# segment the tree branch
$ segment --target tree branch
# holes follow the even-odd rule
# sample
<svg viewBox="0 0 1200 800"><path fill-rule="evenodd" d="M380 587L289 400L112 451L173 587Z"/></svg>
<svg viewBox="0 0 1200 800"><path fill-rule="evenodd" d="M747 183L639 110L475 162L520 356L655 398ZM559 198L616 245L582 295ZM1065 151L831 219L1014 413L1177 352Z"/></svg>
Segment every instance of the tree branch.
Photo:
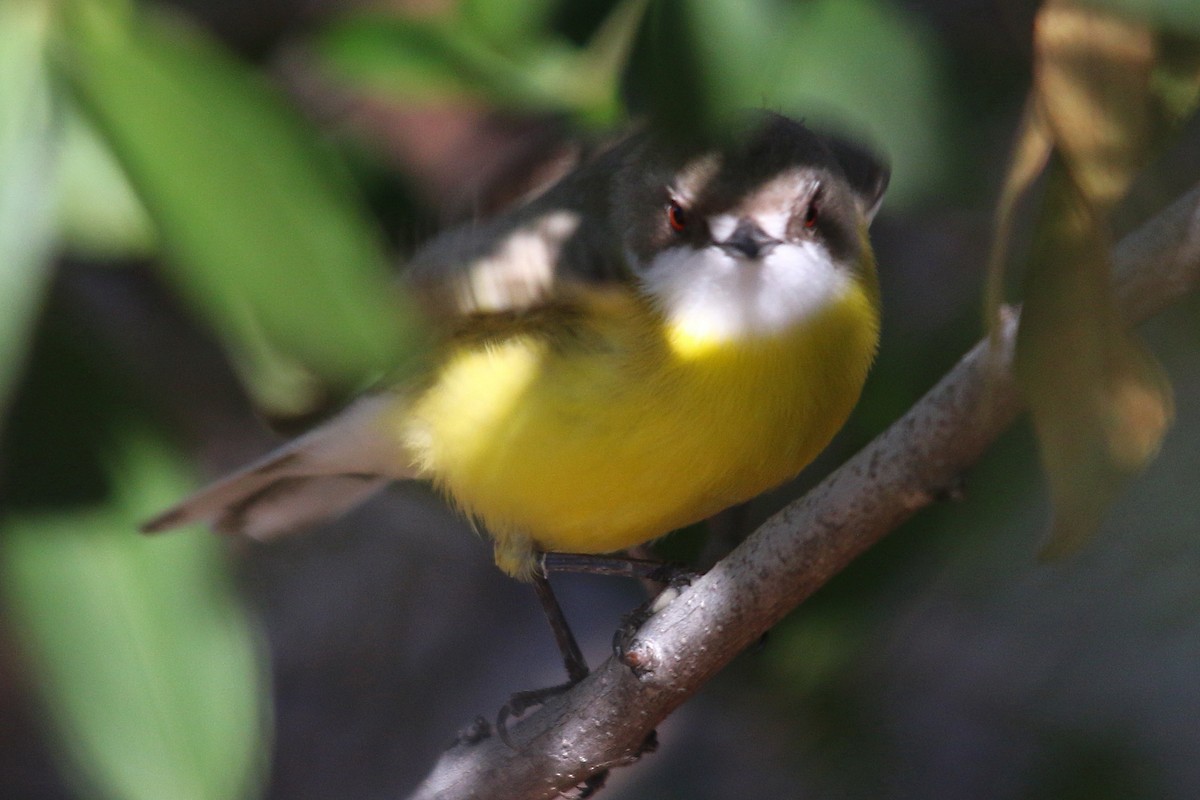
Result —
<svg viewBox="0 0 1200 800"><path fill-rule="evenodd" d="M633 760L655 727L733 658L859 555L954 484L1017 416L1021 406L1011 369L1017 314L1007 313L993 342L982 341L896 423L804 497L785 507L645 624L628 647L624 662L611 657L584 681L510 728L511 749L494 736L448 749L412 798L491 798L552 798L601 770ZM1182 297L1200 282L1200 189L1196 188L1119 244L1114 254L1118 299L1130 322L1139 322Z"/></svg>

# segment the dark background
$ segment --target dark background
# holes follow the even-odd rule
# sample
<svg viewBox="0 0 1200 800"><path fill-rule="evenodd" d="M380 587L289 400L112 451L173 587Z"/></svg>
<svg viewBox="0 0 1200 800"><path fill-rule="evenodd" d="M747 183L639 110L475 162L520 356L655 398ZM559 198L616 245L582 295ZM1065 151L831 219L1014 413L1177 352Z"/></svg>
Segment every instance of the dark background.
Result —
<svg viewBox="0 0 1200 800"><path fill-rule="evenodd" d="M1148 323L1142 332L1174 384L1177 420L1157 460L1126 491L1083 552L1052 564L1036 560L1050 512L1031 431L1020 422L965 479L964 498L928 509L859 560L659 728L660 751L612 775L609 797L1115 798L1200 796L1200 547L1195 477L1200 471L1200 364L1196 357L1197 302L1193 298ZM279 799L400 797L419 781L458 730L477 715L491 716L513 691L560 682L562 668L531 591L494 569L489 547L423 487L402 486L321 530L268 545L222 541L215 563L230 570L263 670L246 681L264 704L246 741L260 750L227 767L247 772L230 793ZM893 157L897 182L873 229L884 294L884 338L879 358L856 414L828 452L796 481L718 523L743 532L811 484L894 420L978 339L993 209L1030 79L1032 3L860 1L812 5L851 45L838 59L842 80L796 72L797 85L811 78L819 101ZM113 415L141 420L206 478L238 465L280 441L264 421L290 433L338 403L348 387L315 382L283 401L229 366L228 343L159 267L160 250L124 233L107 251L64 233L53 253L7 402L3 445L6 540L17 541L27 519L68 511L77 530L114 495L95 454L113 446ZM285 93L340 158L390 252L400 256L438 227L507 194L571 127L572 114L436 87L404 102L333 76L315 44L350 3L277 1L252 3L186 1L171 5ZM93 660L121 644L40 646L38 573L21 547L5 551L7 604L0 615L0 796L18 798L102 797L135 795L136 778L114 782L96 751L85 746L52 661L66 653L87 682ZM641 601L640 589L614 579L562 577L554 581L591 661L603 660L621 615ZM1195 183L1200 171L1200 130L1194 120L1146 170L1113 220L1117 232L1129 230ZM593 0L554 4L538 34L586 42L612 4ZM703 530L670 536L664 547L679 555L705 550ZM136 724L123 696L103 696L99 679L93 701L115 707L112 719ZM639 54L625 90L635 98L653 54ZM911 82L909 95L879 99L897 75ZM454 3L390 3L438 15ZM84 591L65 611L112 599ZM735 41L754 72L755 41ZM651 65L662 74L688 68L682 60ZM210 704L244 699L217 687ZM826 69L820 52L806 70Z"/></svg>

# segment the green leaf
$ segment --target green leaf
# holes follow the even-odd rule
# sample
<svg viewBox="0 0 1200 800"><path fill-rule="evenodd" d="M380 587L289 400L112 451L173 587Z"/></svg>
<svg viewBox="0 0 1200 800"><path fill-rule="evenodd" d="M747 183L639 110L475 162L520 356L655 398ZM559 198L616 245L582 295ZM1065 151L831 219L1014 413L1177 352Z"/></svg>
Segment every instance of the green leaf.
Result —
<svg viewBox="0 0 1200 800"><path fill-rule="evenodd" d="M518 52L522 46L527 46L534 41L533 33L544 30L555 5L554 0L462 0L459 10L462 20L487 40L511 52Z"/></svg>
<svg viewBox="0 0 1200 800"><path fill-rule="evenodd" d="M244 362L244 373L251 381L279 371L279 354L296 359L335 386L355 386L397 364L407 337L406 314L391 283L380 243L338 164L283 99L252 72L193 29L171 24L159 17L124 18L99 5L79 4L57 52L58 64L88 116L125 169L160 233L170 277L195 307L213 323Z"/></svg>
<svg viewBox="0 0 1200 800"><path fill-rule="evenodd" d="M61 150L60 197L58 219L64 248L94 259L103 260L151 256L157 252L158 240L153 224L121 168L107 147L92 128L75 112L66 115Z"/></svg>
<svg viewBox="0 0 1200 800"><path fill-rule="evenodd" d="M1152 23L1165 29L1185 34L1200 35L1200 7L1192 0L1089 0L1090 4L1102 7Z"/></svg>
<svg viewBox="0 0 1200 800"><path fill-rule="evenodd" d="M41 4L0 0L0 105L0 417L20 371L43 292L49 276L49 263L55 240L55 202L59 129L53 115L53 100L44 61L44 43L50 21L50 6Z"/></svg>
<svg viewBox="0 0 1200 800"><path fill-rule="evenodd" d="M665 21L670 26L671 17L687 15L693 44L699 51L695 60L711 105L720 118L769 101L780 81L780 61L789 32L776 26L784 22L777 3L760 0L749 2L691 0L673 14L668 6ZM670 60L659 65L667 81L679 78L679 69Z"/></svg>
<svg viewBox="0 0 1200 800"><path fill-rule="evenodd" d="M1200 108L1200 30L1193 36L1160 35L1158 39L1158 57L1151 79L1151 90L1157 106L1156 110L1162 120L1167 134L1173 134Z"/></svg>
<svg viewBox="0 0 1200 800"><path fill-rule="evenodd" d="M388 15L377 13L352 15L328 26L314 39L317 51L334 73L362 90L379 94L392 101L419 102L458 96L475 96L504 107L569 113L582 122L595 125L610 125L622 115L619 97L620 76L647 0L626 0L616 6L586 46L580 49L542 29L542 15L529 7L488 6L487 13L479 10L488 4L472 4L457 15L429 16ZM496 39L493 34L517 18L539 20ZM487 17L481 21L473 16L482 13Z"/></svg>
<svg viewBox="0 0 1200 800"><path fill-rule="evenodd" d="M788 5L775 0L659 0L651 5L634 58L633 99L639 111L655 116L660 124L681 137L695 133L720 134L730 118L748 108L765 107L804 119L820 130L865 134L884 145L893 169L887 204L904 203L932 190L943 177L946 166L941 81L937 42L904 13L879 0L816 0Z"/></svg>
<svg viewBox="0 0 1200 800"><path fill-rule="evenodd" d="M621 95L622 77L628 63L650 0L624 0L616 5L594 34L583 50L571 59L567 81L573 85L574 109L583 120L600 127L611 127L620 122L625 113Z"/></svg>
<svg viewBox="0 0 1200 800"><path fill-rule="evenodd" d="M945 177L951 143L946 141L943 98L943 72L938 59L939 43L914 18L891 3L869 0L819 0L793 5L773 34L780 45L779 82L758 100L805 118L818 127L847 128L880 143L891 161L892 173L886 205L896 207L932 193Z"/></svg>
<svg viewBox="0 0 1200 800"><path fill-rule="evenodd" d="M498 56L489 57L464 34L440 19L413 19L375 14L362 14L341 19L325 27L315 39L317 52L337 75L367 90L405 101L417 101L465 95L501 93L505 81L497 78L510 70ZM500 70L488 70L489 63Z"/></svg>
<svg viewBox="0 0 1200 800"><path fill-rule="evenodd" d="M144 440L136 439L108 465L118 492L111 505L73 513L26 513L8 517L1 541L4 598L68 764L86 796L128 800L208 800L257 796L264 773L265 688L258 639L235 600L218 539L204 536L141 537L133 532L139 518L176 497L187 486L176 465Z"/></svg>
<svg viewBox="0 0 1200 800"><path fill-rule="evenodd" d="M543 40L528 48L517 61L482 38L472 27L457 19L409 17L373 13L351 16L328 27L317 39L318 50L338 74L369 89L402 101L422 100L457 95L484 97L497 105L544 110L570 107L572 100L562 88L567 84L564 67L576 53L564 43Z"/></svg>
<svg viewBox="0 0 1200 800"><path fill-rule="evenodd" d="M731 2L727 0L657 0L651 3L639 33L630 64L630 98L634 113L649 117L657 128L672 136L707 140L722 133L730 116L758 104L757 90L774 83L770 76L778 51L771 41L771 7L761 2Z"/></svg>

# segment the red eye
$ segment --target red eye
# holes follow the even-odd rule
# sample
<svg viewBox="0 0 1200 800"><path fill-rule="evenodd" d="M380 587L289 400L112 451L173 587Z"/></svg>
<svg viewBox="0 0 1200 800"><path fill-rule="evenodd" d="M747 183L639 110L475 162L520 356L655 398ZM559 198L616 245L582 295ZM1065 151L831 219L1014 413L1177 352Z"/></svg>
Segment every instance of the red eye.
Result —
<svg viewBox="0 0 1200 800"><path fill-rule="evenodd" d="M815 199L808 206L804 219L804 227L811 230L816 227L819 217L818 205Z"/></svg>
<svg viewBox="0 0 1200 800"><path fill-rule="evenodd" d="M683 207L678 202L672 201L667 205L667 217L670 227L676 232L683 232L688 223L687 215Z"/></svg>

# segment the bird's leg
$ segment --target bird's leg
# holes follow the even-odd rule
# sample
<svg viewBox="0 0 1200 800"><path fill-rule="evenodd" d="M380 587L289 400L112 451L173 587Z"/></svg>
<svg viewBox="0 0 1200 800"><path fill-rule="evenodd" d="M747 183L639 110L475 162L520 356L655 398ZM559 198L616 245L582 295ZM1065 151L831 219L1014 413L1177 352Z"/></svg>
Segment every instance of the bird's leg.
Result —
<svg viewBox="0 0 1200 800"><path fill-rule="evenodd" d="M540 689L514 693L500 710L497 717L496 728L501 739L512 748L512 743L508 736L507 719L519 717L531 708L543 704L549 699L568 690L588 676L589 668L567 620L543 570L539 569L534 573L532 582L540 603L549 623L562 657L568 678L566 683Z"/></svg>
<svg viewBox="0 0 1200 800"><path fill-rule="evenodd" d="M533 579L533 586L549 623L562 656L568 677L568 684L573 685L583 680L589 674L589 668L566 618L544 571L537 571Z"/></svg>
<svg viewBox="0 0 1200 800"><path fill-rule="evenodd" d="M550 571L579 572L637 578L659 584L663 589L656 599L627 616L614 639L614 651L620 657L624 647L643 621L650 616L667 595L672 595L692 581L694 574L677 566L657 561L617 556L602 556L560 553L543 553L532 579L533 586L555 637L568 675L567 683L541 689L515 693L499 711L496 722L496 731L500 739L511 748L516 749L509 735L507 725L508 719L520 717L527 711L568 690L588 676L589 668L547 577ZM604 786L610 770L604 769L588 778L579 788L578 799L591 797ZM635 759L657 748L657 739L652 730Z"/></svg>

